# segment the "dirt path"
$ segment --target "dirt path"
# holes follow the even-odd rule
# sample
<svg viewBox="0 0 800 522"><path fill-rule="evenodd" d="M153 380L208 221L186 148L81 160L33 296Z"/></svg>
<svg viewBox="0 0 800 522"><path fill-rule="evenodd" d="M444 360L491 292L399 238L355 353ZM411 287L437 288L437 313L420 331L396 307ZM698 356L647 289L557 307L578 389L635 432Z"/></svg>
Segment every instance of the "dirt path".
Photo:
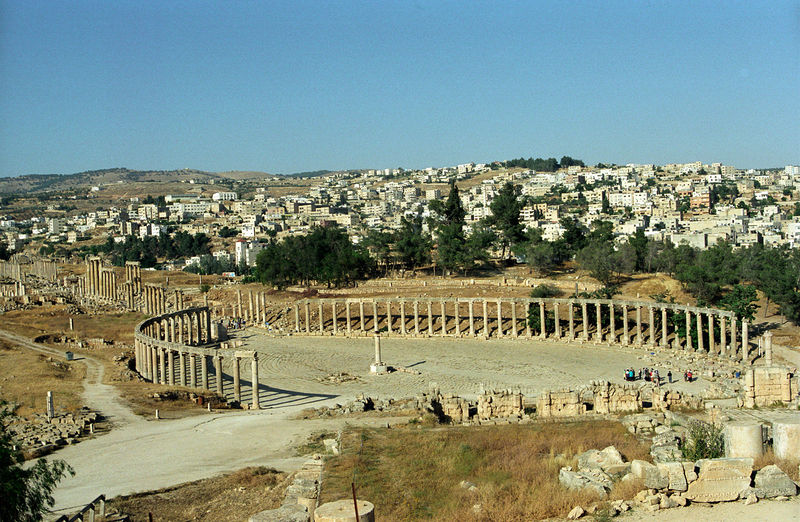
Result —
<svg viewBox="0 0 800 522"><path fill-rule="evenodd" d="M84 389L83 398L86 406L101 413L117 428L131 423L142 422L141 418L135 415L120 397L117 391L113 386L103 383L104 367L103 363L96 359L85 355L80 355L73 360L86 365L86 376L84 380ZM61 359L65 358L64 352L33 341L23 336L0 329L0 338L16 345Z"/></svg>

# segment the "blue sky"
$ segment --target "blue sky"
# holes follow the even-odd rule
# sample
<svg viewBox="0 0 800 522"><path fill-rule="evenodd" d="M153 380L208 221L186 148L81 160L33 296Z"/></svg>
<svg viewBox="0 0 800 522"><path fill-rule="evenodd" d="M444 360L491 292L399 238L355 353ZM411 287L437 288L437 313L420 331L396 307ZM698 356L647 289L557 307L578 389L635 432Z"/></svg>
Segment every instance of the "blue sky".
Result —
<svg viewBox="0 0 800 522"><path fill-rule="evenodd" d="M258 170L279 173L322 169L422 167L536 156L573 156L589 162L721 162L743 168L800 164L800 1L701 2L579 2L285 1L244 2L0 1L0 175L71 172L122 166L138 169Z"/></svg>

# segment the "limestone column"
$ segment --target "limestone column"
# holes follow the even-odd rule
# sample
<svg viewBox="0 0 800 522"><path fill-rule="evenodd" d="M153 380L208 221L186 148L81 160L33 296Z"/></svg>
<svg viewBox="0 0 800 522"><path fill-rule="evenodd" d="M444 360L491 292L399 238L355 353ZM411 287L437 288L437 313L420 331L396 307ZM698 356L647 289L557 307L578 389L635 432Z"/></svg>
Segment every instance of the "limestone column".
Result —
<svg viewBox="0 0 800 522"><path fill-rule="evenodd" d="M773 363L772 358L773 353L772 350L772 340L773 334L771 331L767 331L764 335L764 348L765 362L767 367L771 367Z"/></svg>
<svg viewBox="0 0 800 522"><path fill-rule="evenodd" d="M338 318L337 303L334 299L334 301L332 301L332 327L333 335L337 335L338 331Z"/></svg>
<svg viewBox="0 0 800 522"><path fill-rule="evenodd" d="M318 308L319 332L321 336L324 332L324 314L323 301L320 300L318 303Z"/></svg>
<svg viewBox="0 0 800 522"><path fill-rule="evenodd" d="M594 338L595 342L602 343L603 339L602 326L602 304L598 301L596 304L596 310L595 308L596 316L596 332Z"/></svg>
<svg viewBox="0 0 800 522"><path fill-rule="evenodd" d="M664 306L661 309L662 320L661 331L661 346L666 348L668 345L668 319L667 310Z"/></svg>
<svg viewBox="0 0 800 522"><path fill-rule="evenodd" d="M531 323L529 320L532 311L533 303L531 300L526 300L525 315L525 320L524 325L525 323L526 336L528 339L532 338L533 333L532 330Z"/></svg>
<svg viewBox="0 0 800 522"><path fill-rule="evenodd" d="M569 342L573 341L575 337L574 322L574 302L569 300L568 307L568 314L569 336Z"/></svg>
<svg viewBox="0 0 800 522"><path fill-rule="evenodd" d="M720 323L720 347L719 352L720 356L726 354L727 350L726 327L726 319L724 315L719 317Z"/></svg>
<svg viewBox="0 0 800 522"><path fill-rule="evenodd" d="M486 339L489 337L488 318L488 304L486 299L484 297L483 301L483 335Z"/></svg>
<svg viewBox="0 0 800 522"><path fill-rule="evenodd" d="M392 324L393 320L392 313L392 302L389 298L386 302L386 318L387 332L390 336L392 333Z"/></svg>
<svg viewBox="0 0 800 522"><path fill-rule="evenodd" d="M252 400L251 409L255 410L260 409L259 398L259 392L258 365L257 352L253 352L253 356L251 362L251 371L252 395Z"/></svg>
<svg viewBox="0 0 800 522"><path fill-rule="evenodd" d="M655 329L655 319L654 308L651 306L648 307L649 317L649 332L648 345L655 346L656 342Z"/></svg>
<svg viewBox="0 0 800 522"><path fill-rule="evenodd" d="M222 356L216 355L214 357L216 380L216 390L218 394L223 395L223 384L222 361Z"/></svg>
<svg viewBox="0 0 800 522"><path fill-rule="evenodd" d="M474 315L474 304L473 300L469 300L469 324L470 336L475 336Z"/></svg>
<svg viewBox="0 0 800 522"><path fill-rule="evenodd" d="M711 356L711 354L716 354L716 349L714 329L714 324L713 313L707 313L708 319L708 326L709 330L708 339L708 352Z"/></svg>
<svg viewBox="0 0 800 522"><path fill-rule="evenodd" d="M305 322L305 330L306 334L310 334L310 303L307 301L304 302Z"/></svg>
<svg viewBox="0 0 800 522"><path fill-rule="evenodd" d="M542 299L539 303L540 327L540 334L541 339L545 339L547 335L546 322L546 316L545 303Z"/></svg>
<svg viewBox="0 0 800 522"><path fill-rule="evenodd" d="M243 316L242 301L242 294L241 289L237 289L237 317L241 318Z"/></svg>
<svg viewBox="0 0 800 522"><path fill-rule="evenodd" d="M636 305L636 313L637 331L636 335L637 345L641 346L643 343L643 330L641 309L641 305Z"/></svg>
<svg viewBox="0 0 800 522"><path fill-rule="evenodd" d="M184 316L184 320L186 324L187 336L187 341L189 345L194 344L193 323L193 313L189 312Z"/></svg>
<svg viewBox="0 0 800 522"><path fill-rule="evenodd" d="M413 303L414 319L414 334L418 337L420 333L419 314L419 304L417 300L416 299Z"/></svg>
<svg viewBox="0 0 800 522"><path fill-rule="evenodd" d="M295 303L293 307L294 308L295 328L295 332L299 333L300 329L299 324L300 326L299 311L299 306Z"/></svg>
<svg viewBox="0 0 800 522"><path fill-rule="evenodd" d="M502 307L502 301L498 299L496 303L497 307L497 337L503 337L503 330Z"/></svg>
<svg viewBox="0 0 800 522"><path fill-rule="evenodd" d="M365 322L364 309L364 305L363 300L359 299L359 303L360 323L360 331L363 332L365 331Z"/></svg>
<svg viewBox="0 0 800 522"><path fill-rule="evenodd" d="M446 308L445 301L441 299L440 303L441 315L441 319L440 332L441 336L445 336L447 332L446 322L447 322Z"/></svg>
<svg viewBox="0 0 800 522"><path fill-rule="evenodd" d="M554 307L555 329L555 338L560 340L561 336L561 329L559 313L559 303L554 302Z"/></svg>
<svg viewBox="0 0 800 522"><path fill-rule="evenodd" d="M702 319L702 313L699 309L696 313L696 322L698 334L697 347L698 352L704 352L703 330Z"/></svg>
<svg viewBox="0 0 800 522"><path fill-rule="evenodd" d="M373 331L376 335L377 334L379 330L379 323L378 310L377 303L374 299L372 303L373 313Z"/></svg>
<svg viewBox="0 0 800 522"><path fill-rule="evenodd" d="M234 398L236 402L241 403L241 394L240 371L240 361L239 357L233 356L233 378Z"/></svg>
<svg viewBox="0 0 800 522"><path fill-rule="evenodd" d="M432 336L434 332L433 329L432 301L428 300L427 303L428 326L428 332L429 336Z"/></svg>
<svg viewBox="0 0 800 522"><path fill-rule="evenodd" d="M686 337L685 346L685 350L689 351L693 349L693 347L690 332L691 334L691 328L692 324L691 313L687 305L685 312Z"/></svg>
<svg viewBox="0 0 800 522"><path fill-rule="evenodd" d="M179 382L180 386L186 386L186 353L182 352L178 352L179 360L179 367L180 371L179 378Z"/></svg>
<svg viewBox="0 0 800 522"><path fill-rule="evenodd" d="M512 329L511 333L514 338L518 338L518 329L516 309L516 301L512 300L510 304L511 304L512 324Z"/></svg>
<svg viewBox="0 0 800 522"><path fill-rule="evenodd" d="M587 305L586 301L581 301L582 325L582 337L584 341L588 341L589 337L588 332L589 323L588 325L588 316Z"/></svg>
<svg viewBox="0 0 800 522"><path fill-rule="evenodd" d="M609 303L610 324L609 337L609 344L616 344L615 314L615 305L613 303Z"/></svg>
<svg viewBox="0 0 800 522"><path fill-rule="evenodd" d="M400 328L402 336L407 334L406 322L405 307L405 301L401 299L400 304Z"/></svg>
<svg viewBox="0 0 800 522"><path fill-rule="evenodd" d="M152 345L148 345L149 368L150 378L151 382L157 383L157 362L156 358L155 349Z"/></svg>
<svg viewBox="0 0 800 522"><path fill-rule="evenodd" d="M351 325L351 321L350 304L349 300L345 301L345 305L346 325L346 331L348 336L350 336L352 328Z"/></svg>
<svg viewBox="0 0 800 522"><path fill-rule="evenodd" d="M175 384L174 373L175 368L174 367L174 351L168 348L167 353L167 362L168 380L168 384L172 386L176 385Z"/></svg>
<svg viewBox="0 0 800 522"><path fill-rule="evenodd" d="M742 339L742 343L741 347L742 351L742 361L745 362L748 360L749 345L748 334L748 321L744 320L742 322L742 331L741 335Z"/></svg>
<svg viewBox="0 0 800 522"><path fill-rule="evenodd" d="M250 324L255 324L254 307L254 303L253 294L252 290L248 290L248 320ZM299 317L298 319L298 333L299 331ZM299 305L295 304L296 311ZM299 309L298 312L299 314Z"/></svg>
<svg viewBox="0 0 800 522"><path fill-rule="evenodd" d="M204 316L205 320L205 338L207 343L212 343L214 340L212 335L211 324L211 313L210 309L206 309Z"/></svg>
<svg viewBox="0 0 800 522"><path fill-rule="evenodd" d="M165 385L167 384L166 373L166 351L163 347L158 349L159 365L159 370L160 376L159 380L160 384Z"/></svg>
<svg viewBox="0 0 800 522"><path fill-rule="evenodd" d="M192 388L197 388L197 357L195 353L189 353L190 369L190 383Z"/></svg>
<svg viewBox="0 0 800 522"><path fill-rule="evenodd" d="M209 383L207 363L207 356L204 354L200 355L201 372L201 376L202 386L203 390L209 390Z"/></svg>
<svg viewBox="0 0 800 522"><path fill-rule="evenodd" d="M455 333L456 337L460 337L461 333L460 326L460 303L457 297L454 301L454 311Z"/></svg>
<svg viewBox="0 0 800 522"><path fill-rule="evenodd" d="M729 356L732 358L736 358L738 351L736 329L736 316L731 317L730 331L730 345Z"/></svg>
<svg viewBox="0 0 800 522"><path fill-rule="evenodd" d="M629 316L628 312L628 308L627 304L623 304L622 306L623 318L622 316L623 328L623 344L627 346L630 344L629 328L628 321Z"/></svg>

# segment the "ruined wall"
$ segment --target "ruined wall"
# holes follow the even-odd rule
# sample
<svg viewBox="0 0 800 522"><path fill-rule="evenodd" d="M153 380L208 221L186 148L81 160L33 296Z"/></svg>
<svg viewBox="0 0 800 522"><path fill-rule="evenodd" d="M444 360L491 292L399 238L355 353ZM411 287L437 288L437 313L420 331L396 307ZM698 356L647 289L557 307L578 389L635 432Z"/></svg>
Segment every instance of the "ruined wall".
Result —
<svg viewBox="0 0 800 522"><path fill-rule="evenodd" d="M755 368L748 370L745 376L745 390L743 402L744 407L751 408L758 406L768 406L778 402L788 403L798 394L798 384L788 367L777 366Z"/></svg>
<svg viewBox="0 0 800 522"><path fill-rule="evenodd" d="M539 397L537 403L537 412L539 416L543 418L550 417L560 417L575 416L583 414L587 411L586 405L582 403L578 392L566 389L559 391L544 391Z"/></svg>
<svg viewBox="0 0 800 522"><path fill-rule="evenodd" d="M594 400L594 412L601 414L610 413L639 411L642 407L642 399L639 387L632 385L621 385L613 384L607 381L594 381L590 384Z"/></svg>
<svg viewBox="0 0 800 522"><path fill-rule="evenodd" d="M484 392L478 396L477 413L479 418L485 420L495 418L518 417L524 413L523 402L523 394L507 391L488 391Z"/></svg>

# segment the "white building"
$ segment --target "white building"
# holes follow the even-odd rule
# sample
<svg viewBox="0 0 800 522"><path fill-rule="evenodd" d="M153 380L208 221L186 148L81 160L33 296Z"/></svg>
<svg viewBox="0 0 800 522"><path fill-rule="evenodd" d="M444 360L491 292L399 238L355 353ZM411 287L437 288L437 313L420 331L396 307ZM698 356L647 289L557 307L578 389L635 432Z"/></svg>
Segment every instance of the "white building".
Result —
<svg viewBox="0 0 800 522"><path fill-rule="evenodd" d="M256 241L252 241L238 240L235 245L235 257L237 266L243 263L247 264L249 266L255 266L257 255L264 249L264 245Z"/></svg>
<svg viewBox="0 0 800 522"><path fill-rule="evenodd" d="M212 195L212 201L237 201L238 197L237 193L233 192L217 192Z"/></svg>

